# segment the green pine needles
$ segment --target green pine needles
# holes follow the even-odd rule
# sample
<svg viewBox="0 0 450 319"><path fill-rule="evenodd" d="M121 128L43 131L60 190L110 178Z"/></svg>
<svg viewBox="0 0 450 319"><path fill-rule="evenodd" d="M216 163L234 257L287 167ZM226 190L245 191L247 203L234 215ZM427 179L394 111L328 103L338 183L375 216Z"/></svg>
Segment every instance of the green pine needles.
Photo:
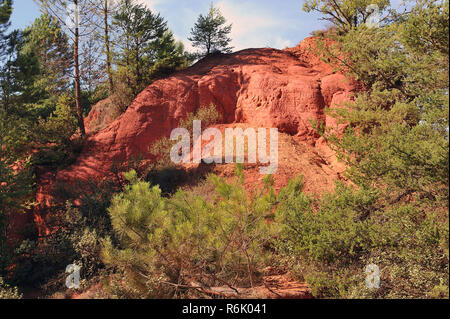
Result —
<svg viewBox="0 0 450 319"><path fill-rule="evenodd" d="M139 180L134 171L127 173L126 178L130 183L122 194L114 196L109 212L113 227L119 238L119 245L114 245L110 240L106 240L103 255L106 263L122 271L125 276L121 289L123 294L140 297L172 297L182 293L203 291L215 285L242 286L252 286L259 283L261 273L270 256L266 246L270 244L272 226L269 222L275 201L271 178L266 178L264 187L255 191L251 198L244 189L244 181L242 166L237 166L235 184L229 184L215 175L209 176L209 181L215 186L216 197L213 202L207 202L202 198L181 190L170 198L163 198L158 186L152 187L146 182Z"/></svg>

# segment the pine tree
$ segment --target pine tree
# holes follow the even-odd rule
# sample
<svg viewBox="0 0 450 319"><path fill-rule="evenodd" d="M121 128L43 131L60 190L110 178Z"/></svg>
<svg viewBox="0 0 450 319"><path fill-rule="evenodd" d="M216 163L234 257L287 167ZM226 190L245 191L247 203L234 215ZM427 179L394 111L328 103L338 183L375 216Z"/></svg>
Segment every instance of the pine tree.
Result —
<svg viewBox="0 0 450 319"><path fill-rule="evenodd" d="M7 60L11 60L7 51L10 50L10 46L8 44L8 40L6 32L10 25L9 19L12 13L12 0L0 0L0 91L1 109L8 109L8 100L10 94L8 84L9 84L8 75L8 68L7 61L5 61L5 55Z"/></svg>
<svg viewBox="0 0 450 319"><path fill-rule="evenodd" d="M5 44L4 42L6 38L6 34L5 33L8 28L10 24L9 20L12 13L12 0L0 0L0 61L3 54L4 54Z"/></svg>
<svg viewBox="0 0 450 319"><path fill-rule="evenodd" d="M160 39L155 44L152 65L153 63L152 72L152 77L156 78L162 76L166 76L179 69L188 66L192 59L186 51L185 51L183 43L175 40L173 33L170 31L166 31Z"/></svg>
<svg viewBox="0 0 450 319"><path fill-rule="evenodd" d="M205 16L201 14L191 31L191 37L187 39L193 42L193 46L203 49L198 56L202 57L215 52L231 53L233 48L229 46L231 39L229 35L232 29L232 25L226 25L226 20L222 15L219 9L215 7L211 4L208 14Z"/></svg>
<svg viewBox="0 0 450 319"><path fill-rule="evenodd" d="M109 265L114 267L127 279L124 288L127 297L152 298L173 296L183 292L183 288L204 292L214 285L238 286L242 285L251 286L258 283L261 270L267 265L268 259L263 246L269 242L272 228L268 222L275 202L275 196L272 179L268 176L262 189L255 188L251 196L246 193L242 166L238 165L236 171L235 183L229 184L223 179L213 175L209 178L209 183L215 190L216 198L210 202L191 193L180 190L171 198L164 198L158 186L151 187L149 183L139 180L135 171L124 174L130 183L121 194L115 195L108 210L118 241L117 247L111 240L105 241L103 252L104 261Z"/></svg>
<svg viewBox="0 0 450 319"><path fill-rule="evenodd" d="M6 36L5 33L9 25L9 19L12 12L12 1L8 0L0 0L0 37L2 54L6 54L7 58L4 65L2 65L0 80L0 95L1 99L0 118L0 250L2 250L5 231L3 222L6 216L13 207L17 206L20 201L21 197L27 193L31 186L24 183L26 173L26 169L13 171L12 165L20 159L25 167L28 161L23 158L25 146L28 140L26 125L18 119L16 115L10 113L9 107L12 103L12 96L17 88L13 82L13 62L17 52L17 48L22 42L21 32L15 31ZM3 262L0 257L0 277L2 270Z"/></svg>
<svg viewBox="0 0 450 319"><path fill-rule="evenodd" d="M352 184L338 183L335 192L316 200L301 193L301 182L294 182L280 194L280 205L276 215L283 229L280 237L294 268L301 267L300 275L307 279L317 297L413 298L448 297L449 275L449 104L448 96L449 86L449 2L437 0L418 1L406 15L394 15L394 20L377 28L368 28L362 25L337 35L332 32L317 36L318 52L337 69L360 82L364 90L356 93L353 101L327 111L329 115L348 127L342 133L328 128L323 134L347 168L344 175ZM370 264L375 264L382 270L380 289L366 289L363 269Z"/></svg>
<svg viewBox="0 0 450 319"><path fill-rule="evenodd" d="M20 92L21 88L17 79L21 75L16 73L16 64L18 53L23 42L22 32L15 30L9 34L4 42L5 51L4 49L5 57L3 61L3 65L1 66L0 81L0 87L1 109L8 115L16 104L14 100L16 99L15 94L16 92ZM35 72L36 68L36 60L30 59L26 70L28 75ZM32 82L29 76L22 77L27 80L27 83Z"/></svg>
<svg viewBox="0 0 450 319"><path fill-rule="evenodd" d="M380 15L387 10L390 4L390 0L357 0L359 1L351 0L304 0L303 9L306 12L316 11L323 15L322 19L330 22L335 26L342 31L348 31L357 27L362 24L368 22L369 17L375 13ZM379 16L380 21L385 19L386 16L383 17Z"/></svg>
<svg viewBox="0 0 450 319"><path fill-rule="evenodd" d="M69 1L63 0L40 0L43 11L56 19L64 26L64 30L71 40L73 52L73 57L75 96L75 107L81 136L85 136L86 133L84 125L82 100L81 83L82 82L80 70L81 68L80 63L82 62L80 51L82 40L87 36L91 34L96 27L93 21L94 13L91 9L91 0L73 0Z"/></svg>
<svg viewBox="0 0 450 319"><path fill-rule="evenodd" d="M154 54L160 40L168 30L167 23L159 14L155 14L143 5L137 3L133 0L123 0L121 4L118 12L114 17L113 24L117 30L116 37L116 42L119 48L119 52L118 63L125 75L127 84L132 90L134 95L138 94L143 87L149 83L150 79L149 77L151 68L154 62Z"/></svg>
<svg viewBox="0 0 450 319"><path fill-rule="evenodd" d="M47 14L44 14L35 20L32 26L26 28L23 32L23 39L14 65L16 69L15 74L15 80L19 88L20 96L20 108L29 112L31 116L38 116L47 117L55 108L59 96L64 93L70 88L71 76L73 69L73 57L69 43L69 39L63 31L59 22Z"/></svg>

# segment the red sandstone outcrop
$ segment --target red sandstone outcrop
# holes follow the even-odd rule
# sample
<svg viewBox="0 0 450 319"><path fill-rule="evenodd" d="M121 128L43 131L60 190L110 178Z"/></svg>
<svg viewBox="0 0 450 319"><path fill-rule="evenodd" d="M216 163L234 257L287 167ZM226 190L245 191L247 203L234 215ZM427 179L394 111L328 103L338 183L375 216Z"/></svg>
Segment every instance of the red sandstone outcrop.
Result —
<svg viewBox="0 0 450 319"><path fill-rule="evenodd" d="M277 127L280 132L290 136L304 146L301 151L315 153L318 158L322 158L322 166L329 165L319 153L332 156L325 143L314 130L311 125L311 121L322 121L329 127L336 127L335 121L324 113L325 107L335 107L349 100L354 87L342 74L334 73L330 66L324 63L310 51L314 44L313 38L307 38L295 48L280 50L266 48L260 49L249 49L226 55L214 55L202 60L193 66L170 77L153 83L137 96L126 112L112 122L108 127L89 137L77 162L68 168L55 174L57 180L70 182L77 179L100 178L107 176L113 163L139 155L149 156L149 147L161 137L169 135L171 131L188 112L192 112L200 107L213 103L223 116L223 124L242 123L255 127ZM331 190L332 184L328 181L336 179L338 166L331 165L332 169L328 168L317 173L327 180L324 185L320 185L320 178L309 178L313 183L306 186L311 192L327 190ZM286 180L298 173L305 175L307 181L311 172L293 157L287 162L297 170L280 167L281 171L286 170ZM45 200L49 189L48 185L42 185L38 195L38 200ZM87 120L88 128L93 118L100 116L97 107Z"/></svg>

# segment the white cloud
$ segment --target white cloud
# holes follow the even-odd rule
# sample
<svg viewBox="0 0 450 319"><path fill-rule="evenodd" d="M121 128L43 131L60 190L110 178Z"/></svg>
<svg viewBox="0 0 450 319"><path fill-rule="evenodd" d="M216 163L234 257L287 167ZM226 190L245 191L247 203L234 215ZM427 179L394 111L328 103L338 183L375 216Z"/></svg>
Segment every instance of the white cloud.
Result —
<svg viewBox="0 0 450 319"><path fill-rule="evenodd" d="M252 47L272 47L281 48L289 45L288 40L280 38L279 33L283 28L285 29L288 22L283 19L274 17L272 13L267 11L256 2L226 1L221 0L217 5L229 23L233 24L231 35L232 43L236 50Z"/></svg>
<svg viewBox="0 0 450 319"><path fill-rule="evenodd" d="M230 36L232 39L232 45L235 51L247 48L270 47L282 49L286 47L293 46L302 39L300 35L293 41L293 35L295 38L298 31L299 24L302 24L300 20L296 15L295 18L285 16L291 12L285 10L282 12L274 12L272 7L260 0L253 1L231 0L220 0L214 3L221 11L228 23L232 23L232 31ZM203 0L199 1L187 0L137 0L141 3L144 4L154 11L161 12L162 16L167 20L170 28L174 33L177 40L181 40L185 45L186 49L190 51L196 51L192 46L188 38L191 29L200 13L206 14L211 0Z"/></svg>
<svg viewBox="0 0 450 319"><path fill-rule="evenodd" d="M179 41L183 43L184 47L185 50L189 52L196 52L197 50L196 48L192 46L192 43L188 40L179 36L176 34L174 34L174 37L176 41Z"/></svg>
<svg viewBox="0 0 450 319"><path fill-rule="evenodd" d="M277 37L274 41L275 45L273 46L276 48L283 49L289 47L293 47L294 45L290 40L284 39L280 37Z"/></svg>
<svg viewBox="0 0 450 319"><path fill-rule="evenodd" d="M165 2L167 2L167 0L137 0L137 2L138 2L145 5L149 8L153 10L156 10L156 7L161 4Z"/></svg>

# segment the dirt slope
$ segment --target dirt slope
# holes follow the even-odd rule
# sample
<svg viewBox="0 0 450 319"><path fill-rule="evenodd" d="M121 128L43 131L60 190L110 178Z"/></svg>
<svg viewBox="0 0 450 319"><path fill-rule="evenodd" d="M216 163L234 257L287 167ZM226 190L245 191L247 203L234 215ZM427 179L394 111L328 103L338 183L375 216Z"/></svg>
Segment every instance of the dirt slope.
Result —
<svg viewBox="0 0 450 319"><path fill-rule="evenodd" d="M169 135L171 131L188 112L192 112L202 106L214 103L223 116L225 125L243 123L248 126L257 127L275 127L284 134L281 140L280 151L281 161L279 169L278 186L284 186L288 179L299 173L305 176L307 190L313 193L321 193L325 190L331 190L333 181L339 177L339 172L342 168L333 157L332 153L325 143L311 127L311 121L323 121L328 127L336 127L336 123L324 114L325 107L335 107L351 98L351 92L356 88L342 74L334 73L328 65L320 61L309 49L315 44L313 38L307 38L294 48L281 50L267 48L259 49L249 49L226 55L220 54L208 57L191 67L165 79L154 82L136 97L125 113L116 119L105 128L89 137L77 162L66 169L58 172L53 176L47 175L42 179L37 197L38 202L45 202L49 200L49 193L54 180L69 182L79 179L102 178L108 176L112 163L140 155L149 156L149 147L160 137Z"/></svg>

